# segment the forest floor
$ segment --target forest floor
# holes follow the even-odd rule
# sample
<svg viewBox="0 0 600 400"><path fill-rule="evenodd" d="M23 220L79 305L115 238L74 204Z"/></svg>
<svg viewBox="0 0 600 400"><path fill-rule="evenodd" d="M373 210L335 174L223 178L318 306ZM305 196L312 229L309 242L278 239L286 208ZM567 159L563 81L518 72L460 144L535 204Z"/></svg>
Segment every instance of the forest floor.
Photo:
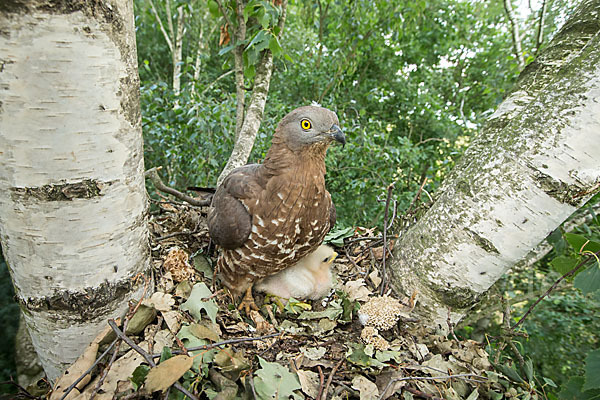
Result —
<svg viewBox="0 0 600 400"><path fill-rule="evenodd" d="M290 301L284 306L273 299L259 294L254 297L261 310L247 313L238 311L231 296L223 290L213 272L217 251L211 246L206 223L206 209L172 202L160 202L150 219L153 272L153 282L145 282L149 294L153 285L156 292L151 296L132 305L124 330L122 321L117 321L93 342L83 355L64 375L48 398L61 399L78 378L86 375L65 398L70 399L130 399L145 398L184 399L183 391L198 399L335 399L358 398L362 400L379 399L496 399L524 396L527 388L517 391L504 375L494 371L483 345L471 340L458 340L449 325L451 335L444 336L430 330L410 314L418 296L400 300L389 290L381 297L383 246L374 229L356 228L338 232L328 238L339 255L333 264L334 286L330 294L321 301ZM361 314L361 308L375 310L375 314Z"/></svg>

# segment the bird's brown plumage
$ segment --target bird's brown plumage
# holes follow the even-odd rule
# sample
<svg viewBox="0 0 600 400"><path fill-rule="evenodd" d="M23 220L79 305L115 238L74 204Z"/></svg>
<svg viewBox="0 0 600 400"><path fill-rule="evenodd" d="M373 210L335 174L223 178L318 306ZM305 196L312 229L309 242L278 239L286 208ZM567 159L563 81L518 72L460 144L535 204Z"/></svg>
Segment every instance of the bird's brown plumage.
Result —
<svg viewBox="0 0 600 400"><path fill-rule="evenodd" d="M272 144L263 163L247 165L233 170L218 188L213 198L212 207L208 218L209 232L214 242L223 248L217 262L223 283L238 296L256 281L293 265L321 244L325 235L335 223L335 208L325 187L325 156L328 145L334 140L345 143L345 138L338 126L339 122L336 114L322 107L306 106L292 111L281 120L272 139Z"/></svg>

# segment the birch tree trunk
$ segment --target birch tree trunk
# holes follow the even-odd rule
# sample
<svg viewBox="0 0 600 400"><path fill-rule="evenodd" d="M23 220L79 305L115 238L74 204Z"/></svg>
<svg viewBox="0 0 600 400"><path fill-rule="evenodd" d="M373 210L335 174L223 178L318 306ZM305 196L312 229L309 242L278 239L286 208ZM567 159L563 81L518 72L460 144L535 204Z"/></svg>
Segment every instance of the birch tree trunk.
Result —
<svg viewBox="0 0 600 400"><path fill-rule="evenodd" d="M391 268L392 284L400 293L410 294L416 289L419 293L420 304L417 313L424 319L445 330L449 311L453 322L459 320L491 285L600 189L600 17L600 0L585 0L537 60L526 67L513 91L492 116L440 189L439 197L432 207L396 244Z"/></svg>
<svg viewBox="0 0 600 400"><path fill-rule="evenodd" d="M236 138L232 152L226 164L217 181L217 187L227 177L232 170L247 163L261 123L268 94L273 67L273 55L270 49L265 49L256 68L256 74L249 104L244 107L245 94L242 59L243 49L239 46L235 49L236 87L237 98L236 121ZM282 10L278 23L280 37L285 23L287 7L287 0L283 0L281 6ZM238 14L242 22L244 19L241 13L244 7L239 7ZM246 28L244 24L244 38Z"/></svg>
<svg viewBox="0 0 600 400"><path fill-rule="evenodd" d="M139 102L139 91L132 1L114 0L98 2L31 0L27 2L10 2L0 5L0 209L0 241L32 341L48 377L53 381L72 363L106 323L107 318L121 316L127 309L129 299L139 299L143 292L144 282L133 278L149 271L143 156Z"/></svg>

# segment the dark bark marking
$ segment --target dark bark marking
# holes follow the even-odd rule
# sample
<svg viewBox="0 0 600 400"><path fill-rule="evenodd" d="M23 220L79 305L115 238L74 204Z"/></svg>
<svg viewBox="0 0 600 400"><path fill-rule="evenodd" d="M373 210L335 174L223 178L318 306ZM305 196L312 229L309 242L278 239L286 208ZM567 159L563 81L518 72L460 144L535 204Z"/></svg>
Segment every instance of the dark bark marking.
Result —
<svg viewBox="0 0 600 400"><path fill-rule="evenodd" d="M76 198L82 198L87 199L102 196L102 189L106 186L112 184L111 182L101 182L91 179L87 179L80 182L56 184L50 184L38 187L13 188L13 200L26 200L30 198L34 198L43 201L69 201Z"/></svg>

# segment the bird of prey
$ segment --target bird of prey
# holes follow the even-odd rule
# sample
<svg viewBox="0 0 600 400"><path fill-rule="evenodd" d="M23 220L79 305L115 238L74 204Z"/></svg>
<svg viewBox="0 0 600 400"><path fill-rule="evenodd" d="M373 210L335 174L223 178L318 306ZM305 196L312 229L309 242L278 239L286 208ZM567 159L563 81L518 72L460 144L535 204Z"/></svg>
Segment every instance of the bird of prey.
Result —
<svg viewBox="0 0 600 400"><path fill-rule="evenodd" d="M325 235L335 224L336 214L329 192L325 189L325 157L328 146L335 141L345 145L345 136L339 126L339 119L333 111L317 106L305 106L293 110L281 120L273 136L271 145L262 164L250 164L235 169L227 176L214 194L208 218L209 233L212 239L222 250L216 264L224 285L237 297L246 292L240 308L256 308L251 293L254 282L288 268L313 251L322 243Z"/></svg>
<svg viewBox="0 0 600 400"><path fill-rule="evenodd" d="M292 297L299 300L307 299L316 300L321 298L327 295L332 285L332 274L330 268L337 255L331 247L324 245L320 245L316 250L300 260L296 264L281 271L274 275L271 275L257 282L254 287L258 291L264 292L285 299Z"/></svg>

